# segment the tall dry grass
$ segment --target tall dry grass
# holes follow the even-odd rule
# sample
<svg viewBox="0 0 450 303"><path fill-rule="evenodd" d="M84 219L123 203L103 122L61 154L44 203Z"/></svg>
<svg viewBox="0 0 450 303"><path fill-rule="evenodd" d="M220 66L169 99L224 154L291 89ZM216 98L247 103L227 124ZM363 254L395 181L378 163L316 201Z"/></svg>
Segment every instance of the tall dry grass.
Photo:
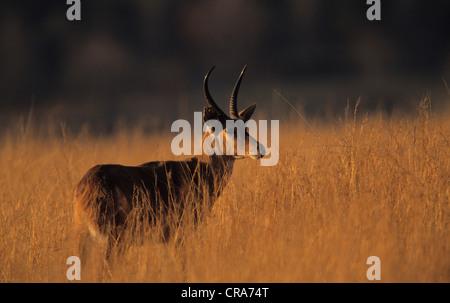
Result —
<svg viewBox="0 0 450 303"><path fill-rule="evenodd" d="M381 282L450 282L449 217L450 183L450 121L448 114L432 114L428 100L423 101L416 117L399 119L387 118L380 115L359 117L349 110L347 116L338 121L311 123L311 129L295 124L282 125L280 140L280 161L275 167L262 167L252 160L242 160L236 163L231 180L210 213L195 229L186 226L182 245L160 243L156 237L150 237L140 245L130 245L127 251L112 258L111 275L103 281L127 282L367 282L368 256L378 256L381 261ZM72 135L61 126L61 133L37 132L29 125L23 128L17 127L4 133L0 142L0 282L66 282L67 257L77 254L77 245L72 230L72 195L75 184L90 167L99 163L115 163L134 165L149 161L175 159L170 152L171 135L149 137L138 129L123 129L110 136L96 137L86 131ZM102 260L93 256L82 265L82 282L98 281Z"/></svg>

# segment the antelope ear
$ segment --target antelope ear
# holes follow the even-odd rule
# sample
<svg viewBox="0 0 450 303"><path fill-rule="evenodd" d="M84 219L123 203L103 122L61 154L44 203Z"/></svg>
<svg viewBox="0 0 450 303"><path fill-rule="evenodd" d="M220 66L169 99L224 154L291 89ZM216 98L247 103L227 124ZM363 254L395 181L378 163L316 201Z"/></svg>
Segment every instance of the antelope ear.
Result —
<svg viewBox="0 0 450 303"><path fill-rule="evenodd" d="M240 112L239 113L239 117L245 122L249 120L253 114L256 108L256 104L253 104L248 107Z"/></svg>

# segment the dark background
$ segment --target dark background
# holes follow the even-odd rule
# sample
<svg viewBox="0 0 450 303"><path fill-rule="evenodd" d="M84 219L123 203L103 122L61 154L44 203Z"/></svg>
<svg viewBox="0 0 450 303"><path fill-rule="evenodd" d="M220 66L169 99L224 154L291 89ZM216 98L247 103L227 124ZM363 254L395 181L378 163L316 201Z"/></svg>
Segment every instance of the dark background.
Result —
<svg viewBox="0 0 450 303"><path fill-rule="evenodd" d="M212 66L217 65L210 81L210 88L217 102L227 110L229 95L242 67L247 63L248 69L241 89L240 108L257 102L259 118L284 119L293 113L278 92L293 104L308 118L333 116L341 112L347 103L361 98L361 109L365 111L382 111L388 114L397 111L412 112L424 95L430 94L436 108L448 106L449 97L444 79L450 84L450 0L381 0L381 21L368 21L366 17L368 6L365 0L287 0L281 1L257 0L208 0L186 1L164 0L81 0L81 21L68 21L66 17L68 6L65 0L52 1L1 1L0 9L0 127L4 128L32 110L36 121L63 121L75 129L88 123L93 129L111 131L119 120L128 124L143 122L146 128L159 130L179 118L191 119L194 111L200 111L205 104L202 92L203 77Z"/></svg>

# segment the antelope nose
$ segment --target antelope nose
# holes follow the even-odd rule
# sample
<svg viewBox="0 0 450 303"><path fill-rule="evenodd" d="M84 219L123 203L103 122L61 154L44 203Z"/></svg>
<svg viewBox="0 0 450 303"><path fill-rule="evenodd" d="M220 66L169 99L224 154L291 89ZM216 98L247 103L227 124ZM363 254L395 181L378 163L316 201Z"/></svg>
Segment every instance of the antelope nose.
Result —
<svg viewBox="0 0 450 303"><path fill-rule="evenodd" d="M262 158L266 155L266 151L264 146L261 144L259 144L258 149L258 158Z"/></svg>

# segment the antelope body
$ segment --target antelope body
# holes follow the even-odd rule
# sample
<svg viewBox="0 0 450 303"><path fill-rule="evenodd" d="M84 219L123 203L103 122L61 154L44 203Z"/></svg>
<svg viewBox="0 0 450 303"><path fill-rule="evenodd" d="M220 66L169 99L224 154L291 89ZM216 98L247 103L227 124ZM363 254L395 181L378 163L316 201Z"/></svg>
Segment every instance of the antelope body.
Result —
<svg viewBox="0 0 450 303"><path fill-rule="evenodd" d="M210 207L218 197L226 185L231 175L235 159L241 159L240 154L228 155L208 155L204 154L182 161L160 161L150 162L137 166L127 166L107 164L94 166L85 174L76 187L74 205L75 222L78 230L87 229L92 237L98 241L111 243L119 241L122 233L127 226L130 213L137 208L141 208L149 215L145 217L150 221L156 217L164 218L173 213L181 214L188 203L194 202L205 203ZM223 112L214 101L209 92L208 85L208 78L214 66L205 77L203 87L208 107L203 108L203 122L213 119L221 121L226 134L225 124L226 120L249 120L255 109L255 105L250 106L246 109L238 113L237 108L237 96L245 67L241 73L233 91L230 101L230 117ZM246 156L256 159L263 157L265 152L263 146L258 143L258 150L257 155L250 155L246 148ZM246 145L251 140L255 140L245 131ZM214 132L206 130L203 140ZM142 194L146 199L147 203L142 202Z"/></svg>

